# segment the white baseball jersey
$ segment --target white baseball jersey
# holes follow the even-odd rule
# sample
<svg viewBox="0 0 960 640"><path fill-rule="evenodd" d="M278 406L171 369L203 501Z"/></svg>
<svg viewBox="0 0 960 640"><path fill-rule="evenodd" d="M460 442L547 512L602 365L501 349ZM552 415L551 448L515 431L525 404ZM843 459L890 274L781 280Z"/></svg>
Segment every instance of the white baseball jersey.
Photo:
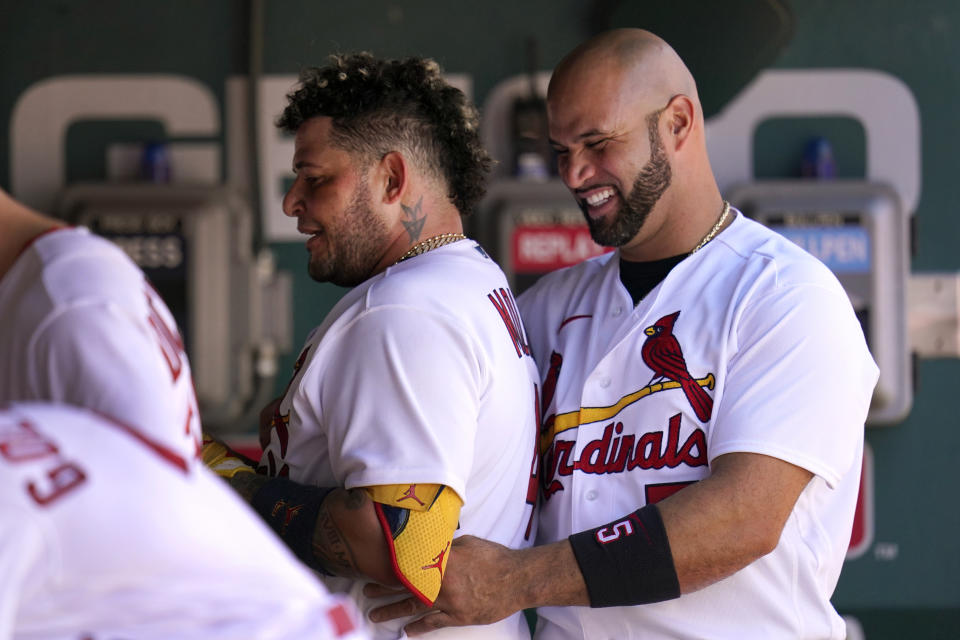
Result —
<svg viewBox="0 0 960 640"><path fill-rule="evenodd" d="M515 303L501 270L474 241L459 241L395 265L348 292L306 342L295 375L275 415L275 425L261 461L271 475L288 475L292 480L323 486L357 487L414 483L439 483L453 488L463 500L458 533L479 536L516 548L530 545L535 535L535 444L537 425L537 373ZM438 638L527 638L530 632L520 613L492 626L447 630L430 636ZM365 613L379 602L372 602L360 593L363 582L331 577L326 583L334 591L351 591ZM376 638L397 638L406 619L377 625Z"/></svg>
<svg viewBox="0 0 960 640"><path fill-rule="evenodd" d="M65 405L20 403L0 412L0 577L0 639L59 640L169 640L349 638L355 640L366 636L352 604L332 597L228 486L197 461L189 460L129 427L89 411Z"/></svg>
<svg viewBox="0 0 960 640"><path fill-rule="evenodd" d="M0 403L31 400L62 402L95 409L132 425L185 456L197 456L201 429L190 367L177 326L170 312L138 267L118 247L82 228L63 228L41 235L25 249L0 281Z"/></svg>
<svg viewBox="0 0 960 640"><path fill-rule="evenodd" d="M815 475L801 495L774 551L733 575L706 588L670 601L640 606L593 609L581 607L539 609L538 639L572 638L844 638L844 624L829 602L849 543L860 474L864 423L878 372L844 289L825 266L779 235L740 214L729 227L698 252L679 263L636 307L620 280L618 251L545 276L518 300L543 377L544 426L540 542L550 542L611 522L709 475L712 459L730 452L766 454L809 470Z"/></svg>

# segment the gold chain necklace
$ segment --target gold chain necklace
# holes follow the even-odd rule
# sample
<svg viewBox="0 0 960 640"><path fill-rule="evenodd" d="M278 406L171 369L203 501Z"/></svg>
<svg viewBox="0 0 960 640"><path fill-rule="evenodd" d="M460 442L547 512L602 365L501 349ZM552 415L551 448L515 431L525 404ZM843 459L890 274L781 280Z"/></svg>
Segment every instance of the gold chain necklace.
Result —
<svg viewBox="0 0 960 640"><path fill-rule="evenodd" d="M429 238L415 245L397 260L394 264L395 265L409 258L417 256L432 250L459 240L466 239L465 235L461 233L444 233Z"/></svg>
<svg viewBox="0 0 960 640"><path fill-rule="evenodd" d="M730 205L728 201L723 201L723 206L721 214L717 221L710 231L705 235L697 245L690 253L691 255L697 252L715 236L725 221L730 211Z"/></svg>

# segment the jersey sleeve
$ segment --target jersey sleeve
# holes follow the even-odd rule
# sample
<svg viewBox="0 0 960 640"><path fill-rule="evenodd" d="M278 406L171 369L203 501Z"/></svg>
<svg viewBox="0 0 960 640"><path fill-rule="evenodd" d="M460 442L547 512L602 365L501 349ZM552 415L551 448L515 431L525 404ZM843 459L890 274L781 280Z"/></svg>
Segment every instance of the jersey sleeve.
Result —
<svg viewBox="0 0 960 640"><path fill-rule="evenodd" d="M200 431L190 410L194 392L185 353L164 352L155 335L151 335L145 324L113 304L76 305L60 314L39 333L35 343L32 384L44 398L94 409L135 427L192 457L196 452L193 431Z"/></svg>
<svg viewBox="0 0 960 640"><path fill-rule="evenodd" d="M330 440L329 447L335 477L344 478L346 487L423 483L446 484L464 499L466 480L471 470L479 409L483 374L477 348L467 335L447 318L415 308L393 305L366 310L350 323L320 357L327 363L336 363L336 369L328 371L319 397Z"/></svg>
<svg viewBox="0 0 960 640"><path fill-rule="evenodd" d="M844 293L820 285L793 285L762 297L745 308L737 329L721 402L714 423L709 449L711 459L729 452L753 452L776 457L806 469L823 478L832 487L855 460L878 371L866 345L861 328Z"/></svg>

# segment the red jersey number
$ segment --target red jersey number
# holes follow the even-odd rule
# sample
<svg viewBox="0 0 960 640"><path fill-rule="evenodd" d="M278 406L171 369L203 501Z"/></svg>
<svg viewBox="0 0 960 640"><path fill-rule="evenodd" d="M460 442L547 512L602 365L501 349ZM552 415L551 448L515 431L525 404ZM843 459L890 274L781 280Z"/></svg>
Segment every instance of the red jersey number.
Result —
<svg viewBox="0 0 960 640"><path fill-rule="evenodd" d="M47 470L42 479L29 479L25 485L27 494L40 506L44 507L81 485L86 479L86 475L81 467L76 463L64 460L55 444L46 438L27 421L21 421L12 429L0 434L0 457L14 464L40 460L48 457L53 466Z"/></svg>

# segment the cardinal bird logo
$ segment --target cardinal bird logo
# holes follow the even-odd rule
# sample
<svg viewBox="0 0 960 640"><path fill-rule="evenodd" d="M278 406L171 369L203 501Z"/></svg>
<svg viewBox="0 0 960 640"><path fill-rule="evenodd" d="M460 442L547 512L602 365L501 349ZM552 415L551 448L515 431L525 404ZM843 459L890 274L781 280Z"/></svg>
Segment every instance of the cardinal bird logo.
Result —
<svg viewBox="0 0 960 640"><path fill-rule="evenodd" d="M679 342L673 334L673 328L680 310L657 320L652 326L645 328L644 333L648 336L641 349L642 360L654 373L651 383L659 378L677 382L680 386L701 422L708 421L712 413L713 400L688 371Z"/></svg>

